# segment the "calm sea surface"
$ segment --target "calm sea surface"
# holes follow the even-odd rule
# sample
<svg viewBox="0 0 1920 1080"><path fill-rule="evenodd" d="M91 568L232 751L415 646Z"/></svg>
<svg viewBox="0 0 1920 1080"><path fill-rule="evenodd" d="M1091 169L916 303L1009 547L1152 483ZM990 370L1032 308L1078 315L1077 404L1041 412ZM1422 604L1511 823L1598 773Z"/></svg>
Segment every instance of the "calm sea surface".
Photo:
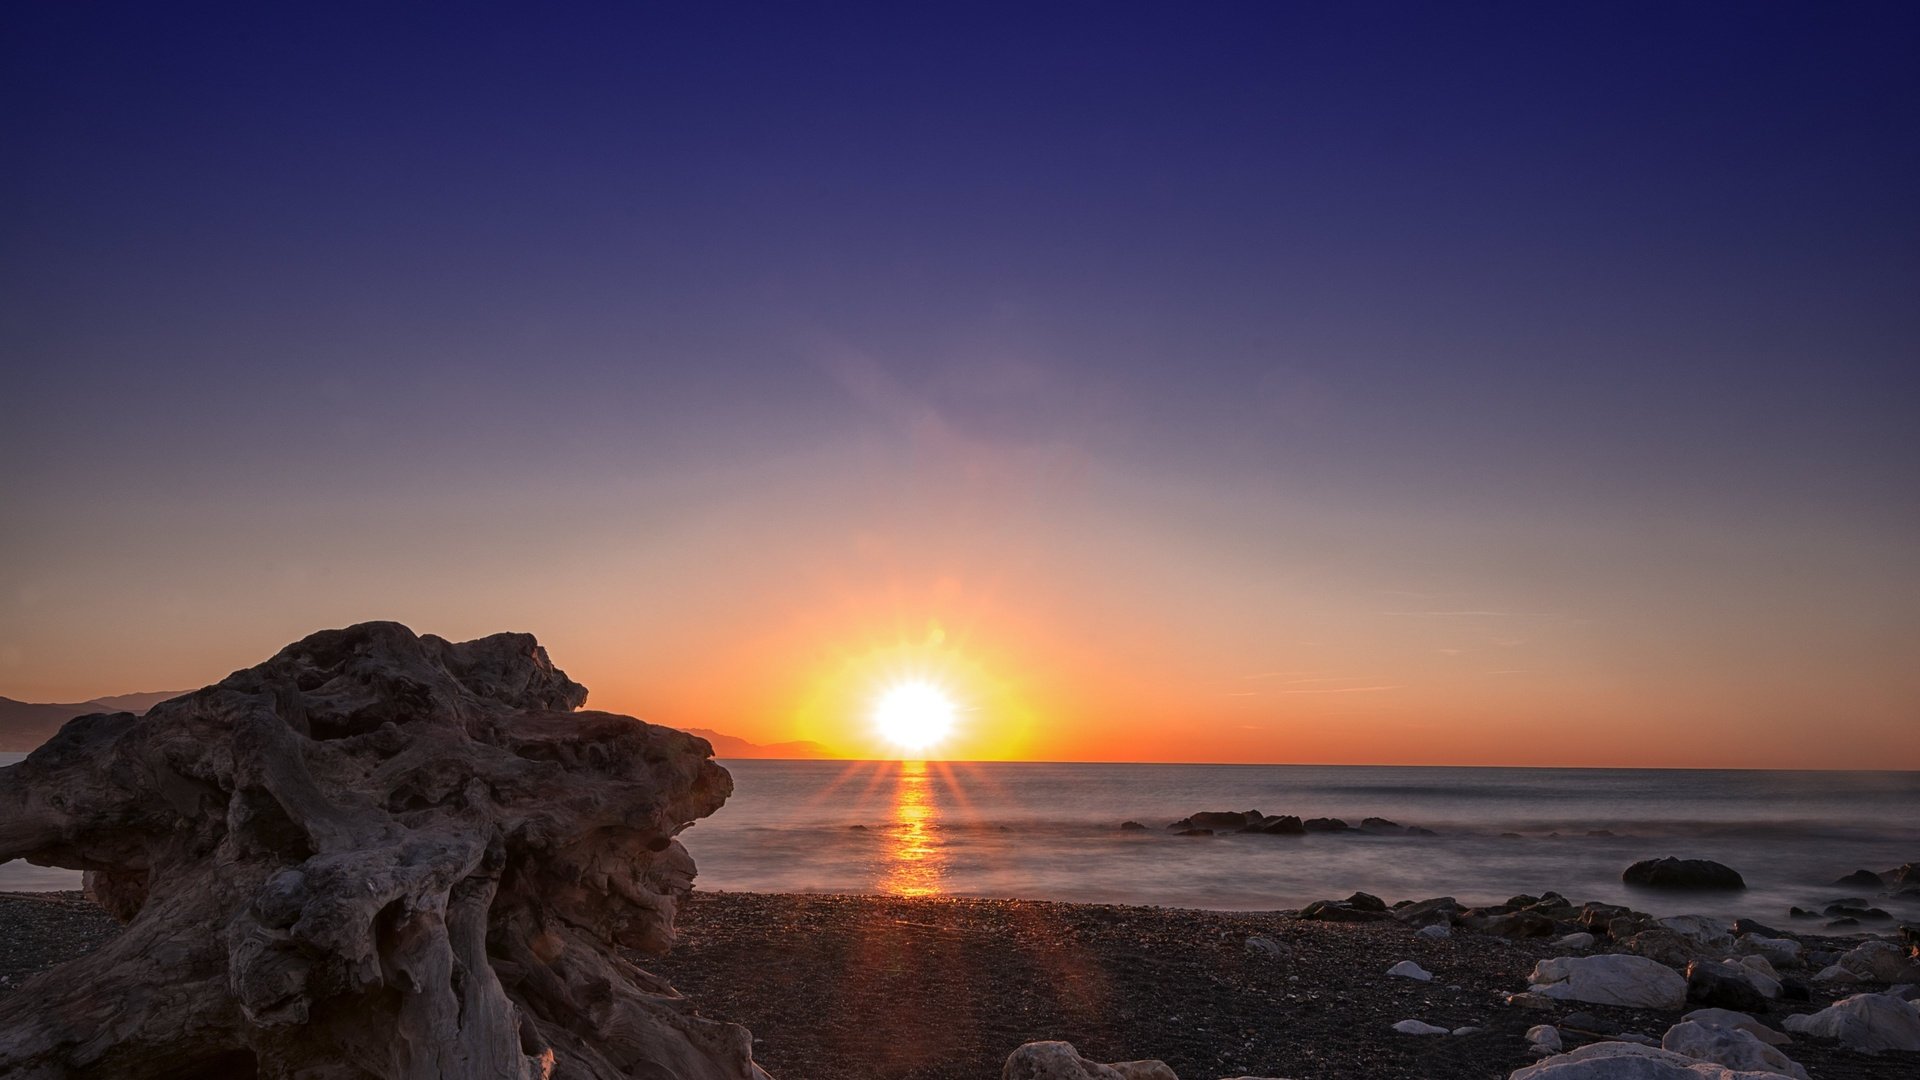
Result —
<svg viewBox="0 0 1920 1080"><path fill-rule="evenodd" d="M1479 902L1553 889L1574 899L1626 902L1661 915L1689 911L1782 920L1789 905L1818 906L1850 893L1829 883L1848 872L1920 861L1920 773L1879 773L1011 763L861 763L727 760L738 790L723 809L683 833L707 889L965 895L1237 909L1279 909L1365 889L1390 901L1443 894ZM1163 826L1196 810L1253 810L1302 816L1379 817L1436 830L1433 837L1347 835L1178 837ZM1743 894L1674 896L1626 889L1619 872L1636 859L1669 855L1715 859L1739 869L1751 887ZM0 863L0 889L76 888L77 874ZM1877 898L1876 903L1905 918L1920 917L1920 904ZM1152 826L1145 834L1117 829L1128 818Z"/></svg>

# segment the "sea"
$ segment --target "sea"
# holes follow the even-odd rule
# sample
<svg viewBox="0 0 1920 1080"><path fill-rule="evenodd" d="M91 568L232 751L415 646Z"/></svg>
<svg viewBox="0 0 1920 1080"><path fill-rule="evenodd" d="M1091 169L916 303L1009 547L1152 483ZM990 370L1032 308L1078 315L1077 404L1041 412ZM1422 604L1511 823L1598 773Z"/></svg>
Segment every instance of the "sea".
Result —
<svg viewBox="0 0 1920 1080"><path fill-rule="evenodd" d="M1792 905L1816 910L1844 897L1866 900L1904 922L1920 919L1920 903L1837 886L1836 879L1860 868L1879 872L1920 859L1920 773L1241 765L726 760L737 789L724 807L681 834L699 866L696 887L713 890L1013 898L1235 910L1275 910L1366 891L1390 902L1448 895L1472 904L1553 890L1573 900L1621 903L1659 915L1696 913L1783 924ZM1166 826L1198 810L1251 810L1304 817L1383 818L1435 834L1178 835ZM1621 871L1634 861L1668 855L1719 861L1741 872L1749 888L1739 893L1672 893L1626 887ZM13 862L0 865L0 891L76 888L78 874ZM1149 828L1122 830L1129 819Z"/></svg>

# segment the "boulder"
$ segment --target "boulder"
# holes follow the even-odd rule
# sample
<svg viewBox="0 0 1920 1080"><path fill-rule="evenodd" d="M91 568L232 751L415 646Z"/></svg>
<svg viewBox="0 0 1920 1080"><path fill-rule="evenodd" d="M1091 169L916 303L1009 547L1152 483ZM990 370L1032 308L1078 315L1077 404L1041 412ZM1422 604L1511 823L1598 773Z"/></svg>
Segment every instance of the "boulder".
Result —
<svg viewBox="0 0 1920 1080"><path fill-rule="evenodd" d="M1024 1044L1011 1053L1003 1066L1002 1080L1179 1080L1171 1068L1157 1060L1132 1061L1109 1064L1096 1063L1082 1057L1070 1043L1059 1041L1038 1041Z"/></svg>
<svg viewBox="0 0 1920 1080"><path fill-rule="evenodd" d="M1557 939L1552 944L1557 948L1579 951L1587 950L1594 947L1597 941L1593 934L1584 932L1576 932Z"/></svg>
<svg viewBox="0 0 1920 1080"><path fill-rule="evenodd" d="M1300 912L1299 919L1315 921L1352 922L1370 922L1391 920L1392 916L1386 912L1354 907L1346 901L1322 900L1313 902Z"/></svg>
<svg viewBox="0 0 1920 1080"><path fill-rule="evenodd" d="M1396 1023L1391 1027L1395 1032L1408 1035L1446 1035L1450 1033L1450 1029L1430 1024L1415 1019L1408 1019Z"/></svg>
<svg viewBox="0 0 1920 1080"><path fill-rule="evenodd" d="M1437 924L1451 924L1463 910L1453 897L1439 897L1420 901L1403 902L1394 906L1391 912L1394 918L1413 926L1427 926Z"/></svg>
<svg viewBox="0 0 1920 1080"><path fill-rule="evenodd" d="M1738 953L1765 957L1775 968L1798 966L1802 961L1803 949L1798 941L1782 937L1772 937L1756 933L1737 938L1734 946Z"/></svg>
<svg viewBox="0 0 1920 1080"><path fill-rule="evenodd" d="M1418 964L1410 960L1395 963L1385 973L1390 976L1402 977L1424 982L1433 980L1433 975Z"/></svg>
<svg viewBox="0 0 1920 1080"><path fill-rule="evenodd" d="M1445 940L1451 937L1451 927L1444 923L1437 923L1421 927L1415 934L1416 937L1426 940L1433 941Z"/></svg>
<svg viewBox="0 0 1920 1080"><path fill-rule="evenodd" d="M1714 1027L1691 1021L1685 1021L1668 1029L1661 1043L1662 1048L1695 1059L1715 1063L1737 1071L1776 1073L1798 1080L1810 1080L1805 1069L1778 1049L1740 1028Z"/></svg>
<svg viewBox="0 0 1920 1080"><path fill-rule="evenodd" d="M1736 890L1745 888L1745 882L1739 873L1722 864L1708 860L1668 858L1637 861L1623 872L1622 880L1627 884L1654 888L1700 890Z"/></svg>
<svg viewBox="0 0 1920 1080"><path fill-rule="evenodd" d="M1306 831L1298 817L1289 815L1266 817L1259 822L1248 824L1239 831L1270 835L1304 835Z"/></svg>
<svg viewBox="0 0 1920 1080"><path fill-rule="evenodd" d="M1552 936L1560 929L1552 919L1529 911L1515 911L1505 913L1480 915L1462 914L1461 925L1480 932L1507 938L1543 938Z"/></svg>
<svg viewBox="0 0 1920 1080"><path fill-rule="evenodd" d="M1630 919L1636 915L1631 909L1617 905L1589 902L1581 906L1574 920L1586 930L1599 934L1611 934L1610 927L1615 919ZM1644 926L1633 927L1632 932L1645 928Z"/></svg>
<svg viewBox="0 0 1920 1080"><path fill-rule="evenodd" d="M1708 1027L1733 1028L1745 1031L1766 1044L1774 1046L1789 1045L1792 1041L1790 1037L1765 1025L1747 1013L1717 1008L1704 1008L1689 1012L1682 1018Z"/></svg>
<svg viewBox="0 0 1920 1080"><path fill-rule="evenodd" d="M1216 832L1236 831L1249 824L1264 820L1264 816L1257 809L1241 812L1216 812L1212 811L1196 813L1185 819L1173 823L1167 827L1177 832L1200 829Z"/></svg>
<svg viewBox="0 0 1920 1080"><path fill-rule="evenodd" d="M1886 887L1897 890L1909 886L1920 886L1920 863L1908 863L1878 875Z"/></svg>
<svg viewBox="0 0 1920 1080"><path fill-rule="evenodd" d="M587 696L528 634L501 634L457 644L386 622L316 633L216 684L158 705L139 718L123 713L78 717L20 763L0 770L0 857L87 870L92 893L129 926L97 950L27 981L0 1004L0 1076L148 1078L233 1075L367 1080L671 1075L688 1080L761 1078L746 1029L705 1019L625 952L665 953L696 867L676 835L723 805L733 786L705 739L612 713L579 710Z"/></svg>
<svg viewBox="0 0 1920 1080"><path fill-rule="evenodd" d="M1880 875L1863 869L1859 869L1836 880L1833 884L1841 887L1878 889L1883 887L1884 883Z"/></svg>
<svg viewBox="0 0 1920 1080"><path fill-rule="evenodd" d="M1786 936L1780 931L1748 918L1737 918L1732 925L1732 932L1737 936L1756 934L1774 937L1781 937Z"/></svg>
<svg viewBox="0 0 1920 1080"><path fill-rule="evenodd" d="M1688 980L1669 967L1643 957L1617 954L1603 954L1593 956L1548 958L1537 962L1529 978L1531 992L1550 998L1620 1006L1678 1010L1687 1002Z"/></svg>
<svg viewBox="0 0 1920 1080"><path fill-rule="evenodd" d="M1508 1080L1779 1080L1779 1074L1732 1070L1715 1063L1701 1061L1654 1046L1625 1041L1594 1042L1510 1073Z"/></svg>
<svg viewBox="0 0 1920 1080"><path fill-rule="evenodd" d="M1789 1032L1837 1040L1850 1049L1867 1053L1876 1053L1887 1050L1920 1051L1920 1012L1913 1004L1889 995L1875 994L1855 994L1817 1013L1788 1016L1782 1024Z"/></svg>
<svg viewBox="0 0 1920 1080"><path fill-rule="evenodd" d="M1766 1010L1769 998L1741 972L1733 970L1725 965L1710 961L1694 961L1688 965L1685 977L1685 1001L1698 1006L1722 1008L1739 1011Z"/></svg>
<svg viewBox="0 0 1920 1080"><path fill-rule="evenodd" d="M1916 963L1908 950L1887 941L1876 940L1866 942L1845 953L1837 961L1837 965L1856 976L1862 981L1892 983L1920 981L1920 963Z"/></svg>
<svg viewBox="0 0 1920 1080"><path fill-rule="evenodd" d="M1245 942L1245 950L1250 955L1269 958L1282 958L1290 954L1285 946L1269 938L1260 936L1249 936Z"/></svg>
<svg viewBox="0 0 1920 1080"><path fill-rule="evenodd" d="M1374 833L1395 834L1401 834L1407 832L1404 827L1390 820L1378 817L1365 817L1360 824L1361 830Z"/></svg>
<svg viewBox="0 0 1920 1080"><path fill-rule="evenodd" d="M1533 1026L1526 1031L1525 1037L1538 1053L1549 1054L1559 1053L1564 1049L1561 1034L1555 1026L1542 1024Z"/></svg>
<svg viewBox="0 0 1920 1080"><path fill-rule="evenodd" d="M1386 904L1378 897L1364 892L1357 891L1346 899L1345 903L1350 907L1356 910L1379 913L1387 913L1388 909Z"/></svg>
<svg viewBox="0 0 1920 1080"><path fill-rule="evenodd" d="M1348 831L1351 827L1341 819L1333 818L1309 818L1302 823L1306 832L1329 832Z"/></svg>
<svg viewBox="0 0 1920 1080"><path fill-rule="evenodd" d="M1733 946L1726 926L1719 920L1709 916L1691 914L1657 918L1656 925L1660 928L1667 929L1710 950L1723 951Z"/></svg>
<svg viewBox="0 0 1920 1080"><path fill-rule="evenodd" d="M1701 952L1698 944L1671 931L1663 930L1647 930L1630 936L1618 942L1619 946L1624 952L1649 958L1676 968L1683 968Z"/></svg>

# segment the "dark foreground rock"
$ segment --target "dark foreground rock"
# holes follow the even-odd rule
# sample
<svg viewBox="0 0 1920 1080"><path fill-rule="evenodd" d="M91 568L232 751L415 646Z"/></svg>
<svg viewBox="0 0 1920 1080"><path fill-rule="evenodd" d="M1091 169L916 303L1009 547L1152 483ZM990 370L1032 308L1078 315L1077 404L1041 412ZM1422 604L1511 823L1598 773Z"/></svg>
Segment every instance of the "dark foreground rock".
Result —
<svg viewBox="0 0 1920 1080"><path fill-rule="evenodd" d="M587 697L527 634L503 634L458 645L386 622L315 634L209 688L158 705L142 719L126 713L78 717L23 762L0 770L0 856L87 870L90 894L128 926L92 952L25 980L0 1003L0 1076L24 1080L257 1076L306 1080L641 1077L730 1080L760 1077L745 1028L709 1020L617 950L664 953L695 866L674 835L722 805L733 785L703 739L615 714L577 711Z"/></svg>
<svg viewBox="0 0 1920 1080"><path fill-rule="evenodd" d="M1666 858L1637 861L1623 872L1622 879L1626 884L1663 889L1738 890L1745 888L1745 882L1738 872L1722 864L1710 860Z"/></svg>

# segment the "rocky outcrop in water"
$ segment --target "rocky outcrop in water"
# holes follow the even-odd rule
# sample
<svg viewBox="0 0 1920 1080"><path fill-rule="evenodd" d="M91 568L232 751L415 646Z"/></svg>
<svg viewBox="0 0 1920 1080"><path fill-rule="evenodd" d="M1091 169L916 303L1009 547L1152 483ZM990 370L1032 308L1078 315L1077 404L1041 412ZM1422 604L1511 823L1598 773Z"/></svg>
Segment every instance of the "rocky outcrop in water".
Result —
<svg viewBox="0 0 1920 1080"><path fill-rule="evenodd" d="M81 716L23 762L0 771L0 857L85 870L91 894L129 926L101 949L37 977L0 1003L0 1074L18 1078L257 1076L309 1080L672 1077L690 1080L761 1079L745 1029L700 1018L667 984L621 958L619 948L664 953L695 866L675 834L723 804L733 785L702 739L623 716L578 710L587 697L527 634L502 634L456 645L388 622L313 634L259 665L147 713Z"/></svg>
<svg viewBox="0 0 1920 1080"><path fill-rule="evenodd" d="M1745 882L1738 872L1722 864L1710 860L1667 858L1649 859L1634 863L1623 872L1622 879L1626 884L1669 889L1727 890L1745 889Z"/></svg>

